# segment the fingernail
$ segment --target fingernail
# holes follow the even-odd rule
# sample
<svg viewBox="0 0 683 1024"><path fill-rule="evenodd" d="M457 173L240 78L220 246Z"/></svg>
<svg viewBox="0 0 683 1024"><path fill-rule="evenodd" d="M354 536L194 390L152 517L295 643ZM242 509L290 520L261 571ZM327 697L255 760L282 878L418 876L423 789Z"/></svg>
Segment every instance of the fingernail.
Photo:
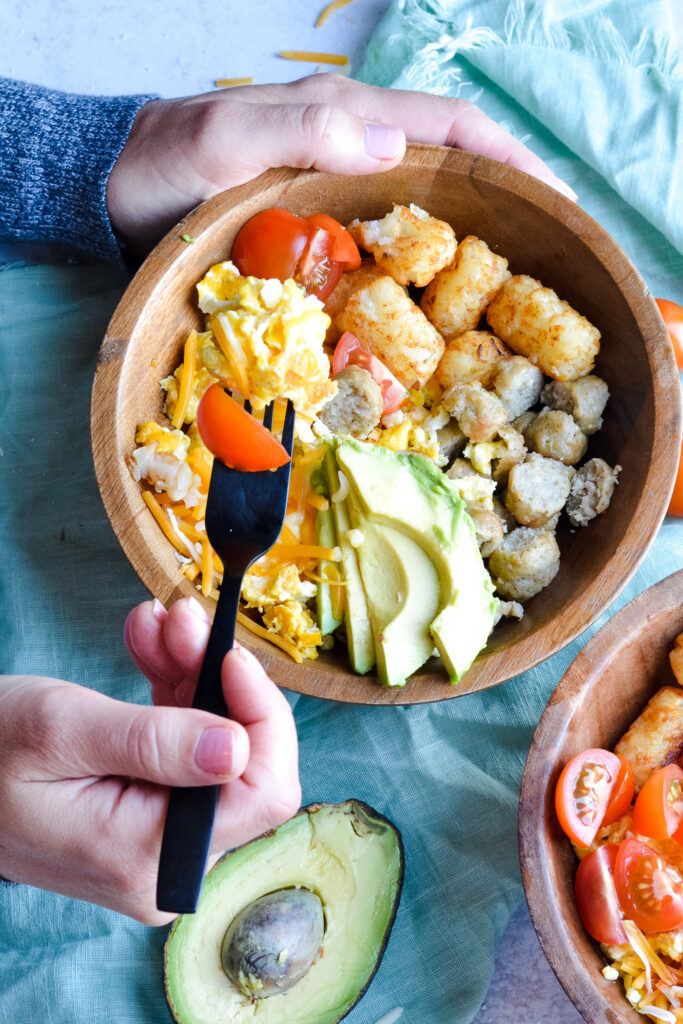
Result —
<svg viewBox="0 0 683 1024"><path fill-rule="evenodd" d="M195 748L194 757L197 767L202 771L217 775L228 775L232 773L234 761L234 733L228 728L213 727L205 730L200 736Z"/></svg>
<svg viewBox="0 0 683 1024"><path fill-rule="evenodd" d="M374 159L394 159L402 153L405 139L402 129L392 126L369 122L365 127L364 144L365 152Z"/></svg>
<svg viewBox="0 0 683 1024"><path fill-rule="evenodd" d="M190 596L189 601L189 608L193 614L203 622L206 623L210 622L210 617L196 598Z"/></svg>
<svg viewBox="0 0 683 1024"><path fill-rule="evenodd" d="M162 622L166 615L166 611L163 605L159 600L155 598L153 602L153 613L156 619Z"/></svg>
<svg viewBox="0 0 683 1024"><path fill-rule="evenodd" d="M256 670L265 675L265 670L257 658L244 646L235 644L231 652L228 652L229 657L231 655L239 659L245 667L251 670Z"/></svg>

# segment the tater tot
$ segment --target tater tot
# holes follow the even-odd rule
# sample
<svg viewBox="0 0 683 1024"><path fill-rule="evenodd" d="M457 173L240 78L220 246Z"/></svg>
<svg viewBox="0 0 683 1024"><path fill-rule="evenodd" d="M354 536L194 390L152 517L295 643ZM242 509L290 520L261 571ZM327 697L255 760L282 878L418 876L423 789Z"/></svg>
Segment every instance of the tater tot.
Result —
<svg viewBox="0 0 683 1024"><path fill-rule="evenodd" d="M434 277L425 290L420 304L423 311L447 342L476 328L486 308L505 280L510 277L507 260L491 251L484 241L470 234L458 245L453 262Z"/></svg>
<svg viewBox="0 0 683 1024"><path fill-rule="evenodd" d="M679 759L683 753L683 691L667 686L655 693L644 709L615 746L615 753L625 757L631 762L637 792L653 772Z"/></svg>
<svg viewBox="0 0 683 1024"><path fill-rule="evenodd" d="M671 666L677 681L683 687L683 634L679 634L674 641L674 646L669 655Z"/></svg>
<svg viewBox="0 0 683 1024"><path fill-rule="evenodd" d="M445 391L457 383L469 383L477 381L487 388L494 379L501 363L512 354L510 349L490 332L484 331L468 331L449 342L436 370L436 379Z"/></svg>
<svg viewBox="0 0 683 1024"><path fill-rule="evenodd" d="M379 277L384 276L384 271L373 261L367 259L362 262L360 267L355 270L343 273L341 278L332 292L327 299L324 306L324 312L330 316L331 324L326 333L325 345L335 345L342 332L336 321L338 316L344 309L350 296L359 289Z"/></svg>
<svg viewBox="0 0 683 1024"><path fill-rule="evenodd" d="M488 305L487 320L493 332L518 353L527 357L547 375L556 380L564 381L575 380L591 371L600 346L600 332L567 303L560 299L552 289L544 287L540 282L526 275L518 275L508 279Z"/></svg>
<svg viewBox="0 0 683 1024"><path fill-rule="evenodd" d="M394 205L393 211L381 220L353 222L347 227L357 243L363 248L372 253L379 267L401 285L412 283L420 287L426 285L438 271L451 262L456 251L456 239L452 228L445 222L432 217L414 204L409 207Z"/></svg>
<svg viewBox="0 0 683 1024"><path fill-rule="evenodd" d="M424 385L434 373L445 347L443 339L397 282L387 275L372 281L352 294L337 321L342 331L348 330L357 336L361 343L382 361L407 389Z"/></svg>

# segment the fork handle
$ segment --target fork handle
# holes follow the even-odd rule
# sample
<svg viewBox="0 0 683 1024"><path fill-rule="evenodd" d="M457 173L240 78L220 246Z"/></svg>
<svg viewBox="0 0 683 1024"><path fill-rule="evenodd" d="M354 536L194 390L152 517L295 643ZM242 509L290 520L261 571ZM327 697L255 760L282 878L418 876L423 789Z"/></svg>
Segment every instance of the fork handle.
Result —
<svg viewBox="0 0 683 1024"><path fill-rule="evenodd" d="M204 877L220 786L212 785L199 787L175 787L171 789L161 846L157 884L157 909L173 913L193 913L196 909ZM226 653L233 647L236 617L242 581L242 577L229 577L225 574L193 701L193 707L225 717L228 713L223 695L221 676L222 664Z"/></svg>

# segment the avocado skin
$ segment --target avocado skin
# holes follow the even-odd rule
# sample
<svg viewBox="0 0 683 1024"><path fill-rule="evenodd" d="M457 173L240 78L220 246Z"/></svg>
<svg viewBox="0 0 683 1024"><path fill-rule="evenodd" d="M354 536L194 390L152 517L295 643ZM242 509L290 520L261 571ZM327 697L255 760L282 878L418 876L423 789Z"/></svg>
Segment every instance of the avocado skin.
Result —
<svg viewBox="0 0 683 1024"><path fill-rule="evenodd" d="M385 929L382 943L377 955L373 969L354 1000L334 1022L336 1024L343 1020L358 1003L368 989L380 965L389 940L400 902L405 872L405 853L401 832L391 820L360 799L350 798L339 804L322 802L310 804L302 807L295 817L313 814L317 811L326 808L345 810L356 818L357 824L353 826L358 835L358 829L366 829L370 831L384 825L394 833L399 861L396 880L396 893ZM164 948L164 986L170 1017L178 1024L185 1024L177 1014L170 994L167 967L170 946L172 938L184 915L180 915L172 924ZM210 874L235 853L268 836L274 836L282 825L270 830L253 840L224 854L211 870Z"/></svg>

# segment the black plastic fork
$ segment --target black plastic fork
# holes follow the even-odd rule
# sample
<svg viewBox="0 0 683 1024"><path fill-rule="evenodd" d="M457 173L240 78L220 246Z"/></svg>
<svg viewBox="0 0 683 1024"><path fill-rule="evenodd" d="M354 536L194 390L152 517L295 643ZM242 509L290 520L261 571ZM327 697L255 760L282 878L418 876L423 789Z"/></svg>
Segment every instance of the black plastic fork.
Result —
<svg viewBox="0 0 683 1024"><path fill-rule="evenodd" d="M291 462L275 470L251 472L235 471L215 457L210 482L205 521L208 538L223 563L224 573L215 614L193 701L193 707L224 716L228 714L221 686L221 668L225 654L233 647L236 618L243 576L249 566L275 543L282 527L286 509ZM203 787L172 788L162 840L157 883L157 906L159 910L175 913L191 913L195 911L204 876L220 785ZM291 456L295 414L290 400L287 404L281 443ZM265 409L263 424L268 430L272 429L273 403ZM252 412L249 403L245 403L246 412Z"/></svg>

